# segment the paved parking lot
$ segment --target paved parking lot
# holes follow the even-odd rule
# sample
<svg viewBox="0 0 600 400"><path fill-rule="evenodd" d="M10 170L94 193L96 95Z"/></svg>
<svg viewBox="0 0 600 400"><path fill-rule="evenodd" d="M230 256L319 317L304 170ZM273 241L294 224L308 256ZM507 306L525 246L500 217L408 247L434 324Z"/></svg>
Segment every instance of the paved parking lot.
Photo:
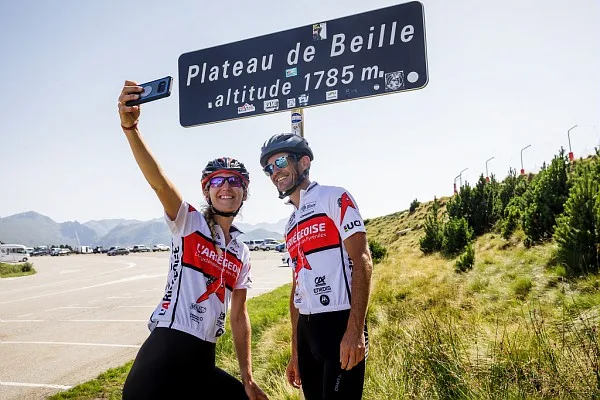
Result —
<svg viewBox="0 0 600 400"><path fill-rule="evenodd" d="M37 257L32 259L38 274L19 278L0 279L0 399L39 399L91 379L106 370L123 364L134 358L141 344L149 334L146 323L150 314L162 296L168 267L168 252L109 257L105 255L74 255L62 257ZM291 271L281 263L281 252L252 252L253 287L249 292L250 298L268 291L291 281Z"/></svg>

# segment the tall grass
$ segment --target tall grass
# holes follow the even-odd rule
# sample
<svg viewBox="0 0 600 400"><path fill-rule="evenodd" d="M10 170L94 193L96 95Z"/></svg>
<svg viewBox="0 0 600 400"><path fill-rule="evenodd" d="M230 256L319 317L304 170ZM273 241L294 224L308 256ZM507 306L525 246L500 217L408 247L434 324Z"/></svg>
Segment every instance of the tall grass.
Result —
<svg viewBox="0 0 600 400"><path fill-rule="evenodd" d="M482 235L472 244L475 255L473 268L461 273L455 273L455 260L438 255L423 256L418 244L423 218L430 204L422 204L412 213L404 212L370 220L367 227L369 234L388 250L387 257L375 266L368 315L370 345L363 398L367 400L418 399L600 399L600 352L598 323L600 318L600 277L593 275L584 278L568 279L563 268L556 263L555 245L551 243L526 249L523 244L524 234L518 229L508 240L493 234ZM290 354L291 337L288 307L290 285L251 300L248 307L253 329L252 349L255 379L271 399L299 399L299 392L286 383L284 374ZM237 358L228 332L218 343L218 364L232 374L238 374Z"/></svg>

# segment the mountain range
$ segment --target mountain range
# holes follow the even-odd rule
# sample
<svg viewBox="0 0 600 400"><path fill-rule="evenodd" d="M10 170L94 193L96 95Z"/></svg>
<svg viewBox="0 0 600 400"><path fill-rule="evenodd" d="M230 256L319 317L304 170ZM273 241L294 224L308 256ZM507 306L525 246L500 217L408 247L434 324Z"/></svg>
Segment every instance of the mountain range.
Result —
<svg viewBox="0 0 600 400"><path fill-rule="evenodd" d="M33 247L43 245L58 245L62 244L73 246L83 245L94 246L130 246L138 244L144 244L148 246L159 243L170 244L171 240L171 234L163 217L147 221L143 221L127 219L115 219L93 220L83 223L72 221L59 223L46 216L33 211L26 212L0 218L0 242L19 244ZM283 240L283 232L287 219L283 219L275 223L266 223L252 224L235 222L236 226L245 233L241 236L241 240L260 240L266 238L274 238L278 240Z"/></svg>

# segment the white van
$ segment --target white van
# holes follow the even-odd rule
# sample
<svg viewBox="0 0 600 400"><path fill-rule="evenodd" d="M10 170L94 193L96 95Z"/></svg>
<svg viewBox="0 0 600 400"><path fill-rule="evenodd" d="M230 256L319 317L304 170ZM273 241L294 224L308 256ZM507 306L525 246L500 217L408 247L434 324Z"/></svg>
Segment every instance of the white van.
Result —
<svg viewBox="0 0 600 400"><path fill-rule="evenodd" d="M25 262L29 259L30 255L27 251L26 246L15 244L2 244L0 247L0 262Z"/></svg>

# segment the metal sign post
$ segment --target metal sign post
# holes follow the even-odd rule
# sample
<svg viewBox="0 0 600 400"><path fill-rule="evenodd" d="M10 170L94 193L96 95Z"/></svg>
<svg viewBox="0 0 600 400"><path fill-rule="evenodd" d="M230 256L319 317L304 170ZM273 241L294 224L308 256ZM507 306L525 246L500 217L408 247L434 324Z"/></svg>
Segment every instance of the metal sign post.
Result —
<svg viewBox="0 0 600 400"><path fill-rule="evenodd" d="M304 117L302 108L296 108L291 111L291 129L294 134L304 137Z"/></svg>

